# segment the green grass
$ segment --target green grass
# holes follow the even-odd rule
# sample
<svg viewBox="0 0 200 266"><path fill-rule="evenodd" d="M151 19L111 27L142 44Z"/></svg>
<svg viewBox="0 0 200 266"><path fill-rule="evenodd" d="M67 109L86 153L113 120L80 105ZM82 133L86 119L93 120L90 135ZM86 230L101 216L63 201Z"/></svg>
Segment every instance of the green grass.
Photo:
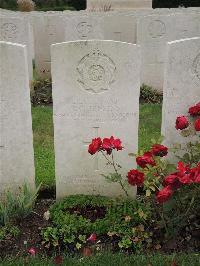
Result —
<svg viewBox="0 0 200 266"><path fill-rule="evenodd" d="M34 141L35 165L36 171L36 178L37 184L41 183L44 185L51 186L55 185L55 165L54 154L53 131L53 118L52 116L53 112L51 107L33 107L32 110Z"/></svg>
<svg viewBox="0 0 200 266"><path fill-rule="evenodd" d="M130 255L128 256L121 253L117 253L115 254L101 254L91 257L77 258L79 257L65 257L63 265L72 266L172 266L175 261L177 266L200 266L200 255L191 255L185 254L168 256L164 256L160 254L150 255L152 256L138 255ZM51 266L56 265L53 263L53 259L45 258L27 258L23 259L24 258L11 259L7 258L4 262L0 263L1 266L9 265L12 266L31 265L46 266L48 265Z"/></svg>
<svg viewBox="0 0 200 266"><path fill-rule="evenodd" d="M36 178L37 184L42 183L47 186L51 186L55 185L55 168L54 155L53 134L52 107L33 107L32 110L33 121L34 143L35 156ZM140 117L139 140L139 148L145 150L150 147L150 140L153 138L157 139L160 137L161 119L161 105L145 104L140 106Z"/></svg>
<svg viewBox="0 0 200 266"><path fill-rule="evenodd" d="M161 105L153 104L144 104L140 105L140 116L139 135L139 149L141 149L146 150L150 148L151 144L151 140L153 137L156 141L160 138L161 134L161 128L162 110Z"/></svg>

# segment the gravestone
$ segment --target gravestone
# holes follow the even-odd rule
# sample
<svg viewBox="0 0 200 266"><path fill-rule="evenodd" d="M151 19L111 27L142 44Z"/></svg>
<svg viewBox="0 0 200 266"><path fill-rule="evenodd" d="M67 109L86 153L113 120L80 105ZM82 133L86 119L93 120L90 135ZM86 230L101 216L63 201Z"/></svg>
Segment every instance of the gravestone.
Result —
<svg viewBox="0 0 200 266"><path fill-rule="evenodd" d="M115 12L115 13L110 15L110 14L114 12L107 12L109 15L103 17L103 21L102 19L101 27L103 30L104 39L106 40L110 40L121 41L135 44L136 43L137 33L137 21L136 16L135 16L131 14L126 14L124 11L123 13Z"/></svg>
<svg viewBox="0 0 200 266"><path fill-rule="evenodd" d="M145 84L149 85L158 90L161 91L163 90L163 84L164 66L166 55L166 43L171 40L171 36L173 31L173 27L174 27L171 15L151 15L140 18L138 25L137 38L137 44L139 44L141 48L142 63L141 76L141 82Z"/></svg>
<svg viewBox="0 0 200 266"><path fill-rule="evenodd" d="M2 197L6 189L11 189L13 192L17 192L20 186L22 186L25 182L30 185L30 189L35 187L34 171L33 140L32 133L31 108L30 99L30 95L28 73L27 57L26 50L24 45L0 42L0 54L1 58L0 63L0 136L0 197Z"/></svg>
<svg viewBox="0 0 200 266"><path fill-rule="evenodd" d="M19 14L17 12L14 16L14 12L10 13L13 14L12 17L8 15L4 14L0 16L0 41L10 42L15 43L26 45L28 60L29 80L32 80L33 76L32 56L30 42L30 26L28 20L28 18L26 19L22 16L19 17Z"/></svg>
<svg viewBox="0 0 200 266"><path fill-rule="evenodd" d="M90 39L103 39L103 34L101 26L101 21L103 17L104 16L95 15L90 13L84 14L86 15L82 14L78 15L77 12L75 16L74 12L69 15L68 15L65 20L65 41L87 40Z"/></svg>
<svg viewBox="0 0 200 266"><path fill-rule="evenodd" d="M123 173L125 178L128 171L136 166L134 160L127 155L131 152L137 152L138 142L139 93L140 83L139 77L140 69L140 56L139 49L136 45L119 42L109 41L81 41L64 43L52 45L52 70L53 90L54 112L54 122L56 169L57 198L61 198L67 195L74 194L98 194L110 196L119 196L124 194L118 184L108 184L100 173L109 173L113 170L106 166L106 160L99 155L90 156L87 151L90 141L96 137L109 137L113 135L121 139L125 149L116 154L117 161L123 166ZM134 196L137 190L131 187L129 195Z"/></svg>
<svg viewBox="0 0 200 266"><path fill-rule="evenodd" d="M62 16L59 11L58 16L56 13L52 13L44 14L43 12L39 13L40 12L34 12L32 16L32 21L35 43L35 67L38 77L47 78L51 77L51 63L50 48L51 44L62 42L65 40L64 27L64 21Z"/></svg>
<svg viewBox="0 0 200 266"><path fill-rule="evenodd" d="M165 138L165 144L170 147L172 147L178 143L183 144L189 141L191 139L182 137L179 133L175 128L175 122L177 117L183 115L188 115L188 111L189 107L194 105L200 101L200 38L192 38L177 41L169 42L167 46L167 59L165 70L164 86L163 97L164 95L163 105L162 130L162 134Z"/></svg>
<svg viewBox="0 0 200 266"><path fill-rule="evenodd" d="M106 7L109 7L109 5L112 10L125 10L141 8L152 8L152 0L87 0L87 9L90 10L103 10L105 6Z"/></svg>
<svg viewBox="0 0 200 266"><path fill-rule="evenodd" d="M137 38L137 44L141 45L142 65L141 78L141 82L151 86L159 91L163 91L164 71L164 66L166 58L166 46L167 42L185 38L190 38L200 36L200 14L194 13L189 12L184 9L178 9L177 13L172 12L171 14L165 15L151 15L140 18L138 23Z"/></svg>

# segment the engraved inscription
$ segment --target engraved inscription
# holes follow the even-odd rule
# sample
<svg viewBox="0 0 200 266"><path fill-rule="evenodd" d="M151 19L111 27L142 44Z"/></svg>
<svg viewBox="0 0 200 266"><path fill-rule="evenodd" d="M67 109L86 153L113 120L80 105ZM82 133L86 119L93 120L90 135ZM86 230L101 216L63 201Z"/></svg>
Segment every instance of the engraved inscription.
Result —
<svg viewBox="0 0 200 266"><path fill-rule="evenodd" d="M159 20L155 20L153 21L149 24L148 29L149 35L153 38L159 38L163 36L164 34L165 36L166 31L166 27L164 23L165 22L163 22Z"/></svg>
<svg viewBox="0 0 200 266"><path fill-rule="evenodd" d="M200 54L198 54L193 63L192 67L192 71L195 75L199 81L200 83Z"/></svg>
<svg viewBox="0 0 200 266"><path fill-rule="evenodd" d="M62 116L70 120L80 121L101 122L125 122L132 117L136 115L134 112L130 112L125 109L121 107L121 102L117 99L113 98L111 99L107 98L109 99L103 101L101 100L95 100L90 102L89 100L83 99L74 99L71 104L68 105L67 112L63 114L56 114L56 116Z"/></svg>
<svg viewBox="0 0 200 266"><path fill-rule="evenodd" d="M15 39L16 39L18 31L17 30L17 26L15 24L11 23L4 23L1 28L1 34L4 40L11 41Z"/></svg>
<svg viewBox="0 0 200 266"><path fill-rule="evenodd" d="M90 33L92 32L93 28L93 26L87 22L82 22L78 24L76 28L77 30L78 36L81 38L87 38Z"/></svg>
<svg viewBox="0 0 200 266"><path fill-rule="evenodd" d="M116 71L116 67L115 64L111 58L104 54L98 49L95 49L90 53L83 57L80 61L77 68L80 78L78 80L82 86L86 91L89 91L95 93L100 93L102 92L110 89L110 84L114 82L114 75Z"/></svg>
<svg viewBox="0 0 200 266"><path fill-rule="evenodd" d="M91 187L93 191L94 191L98 190L99 184L103 190L104 186L106 189L107 185L105 181L104 183L102 180L97 180L94 176L82 175L69 175L71 176L66 176L66 178L62 180L62 183L65 184L69 184L69 180L72 185L76 187L80 187L83 188L84 192L86 190L91 190Z"/></svg>

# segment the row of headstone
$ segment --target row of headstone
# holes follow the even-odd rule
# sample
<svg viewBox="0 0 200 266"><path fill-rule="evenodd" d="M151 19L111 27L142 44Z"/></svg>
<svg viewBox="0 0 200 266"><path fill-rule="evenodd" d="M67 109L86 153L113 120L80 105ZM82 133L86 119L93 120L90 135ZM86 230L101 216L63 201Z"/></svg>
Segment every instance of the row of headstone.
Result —
<svg viewBox="0 0 200 266"><path fill-rule="evenodd" d="M145 12L136 14L132 12L121 12L87 13L83 12L74 14L74 12L67 12L63 20L63 15L59 15L51 14L44 16L39 19L40 15L36 15L34 26L37 50L36 51L36 69L39 76L46 76L50 75L50 64L51 60L50 55L50 45L56 43L65 41L88 40L94 39L103 40L110 40L121 41L140 45L142 58L141 77L141 81L161 91L163 90L164 66L166 58L166 43L169 41L200 36L200 13L196 12L190 12L182 11L174 13L169 11L167 15L160 11L160 15L156 15L154 10L150 16ZM46 47L41 51L41 47ZM42 21L40 24L38 21Z"/></svg>
<svg viewBox="0 0 200 266"><path fill-rule="evenodd" d="M87 0L87 10L104 10L107 8L109 8L113 10L121 10L125 9L125 10L141 8L152 8L152 0Z"/></svg>
<svg viewBox="0 0 200 266"><path fill-rule="evenodd" d="M178 9L141 9L140 11L112 12L85 12L87 11L73 12L69 11L63 12L31 12L25 15L21 12L13 12L7 11L1 12L0 18L1 22L0 36L0 40L13 42L27 45L29 58L29 75L32 80L32 58L34 58L36 71L38 77L50 77L51 71L50 67L51 63L50 48L51 44L67 41L86 40L92 39L121 41L141 45L142 64L141 71L141 81L161 91L163 90L164 66L166 58L166 43L169 41L200 36L200 8L180 8Z"/></svg>
<svg viewBox="0 0 200 266"><path fill-rule="evenodd" d="M122 139L125 149L117 154L117 159L123 167L123 174L136 166L132 158L127 157L129 152L137 153L138 144L139 104L140 72L141 60L140 49L137 45L111 41L97 41L81 41L56 44L52 46L52 69L53 85L55 144L57 198L61 198L66 195L79 193L86 194L98 194L112 196L118 196L122 194L120 187L107 184L101 173L109 173L110 169L105 167L106 160L98 156L88 156L87 147L92 138L109 136L113 135ZM34 172L33 143L31 123L31 109L28 82L28 71L25 46L11 43L0 42L0 136L0 192L2 197L5 188L10 188L15 192L25 181L34 188ZM168 43L168 57L165 70L164 94L162 132L166 139L166 143L171 146L175 140L179 141L178 134L174 129L174 125L177 115L184 114L189 106L199 101L200 93L200 38L192 38ZM131 196L135 195L136 191L133 187L129 192Z"/></svg>
<svg viewBox="0 0 200 266"><path fill-rule="evenodd" d="M32 80L33 76L33 68L32 61L34 58L34 43L33 30L30 23L29 22L29 17L26 13L9 11L6 11L2 12L1 10L0 15L0 41L3 41L15 43L26 45L27 52L28 56L28 64L29 76L29 80Z"/></svg>

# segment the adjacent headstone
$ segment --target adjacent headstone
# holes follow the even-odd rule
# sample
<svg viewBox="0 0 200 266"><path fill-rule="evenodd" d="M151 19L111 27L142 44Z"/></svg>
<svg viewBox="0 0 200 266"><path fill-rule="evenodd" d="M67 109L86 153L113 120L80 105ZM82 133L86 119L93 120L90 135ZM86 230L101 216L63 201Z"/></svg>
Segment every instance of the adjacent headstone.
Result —
<svg viewBox="0 0 200 266"><path fill-rule="evenodd" d="M32 56L30 41L30 37L31 35L30 30L30 26L28 20L24 18L26 17L21 16L20 18L16 12L16 15L11 17L11 16L5 14L0 16L0 41L10 42L15 43L26 45L28 60L29 80L32 80L33 75ZM13 11L12 14L14 13Z"/></svg>
<svg viewBox="0 0 200 266"><path fill-rule="evenodd" d="M164 89L163 111L162 124L162 134L165 138L165 144L172 147L178 143L184 143L189 142L190 138L183 138L175 128L175 123L177 116L188 115L188 108L194 105L200 101L200 38L192 38L171 42L169 42L167 46L167 61L165 70Z"/></svg>
<svg viewBox="0 0 200 266"><path fill-rule="evenodd" d="M62 17L59 12L59 15L53 13L47 14L35 12L33 14L33 23L32 21L35 43L35 67L36 73L38 77L47 78L51 77L51 63L50 48L51 44L60 43L58 42L63 42L65 39L64 21Z"/></svg>
<svg viewBox="0 0 200 266"><path fill-rule="evenodd" d="M103 39L103 32L101 26L101 21L103 16L96 15L89 13L85 15L72 15L68 16L65 20L65 41L88 40L91 39Z"/></svg>
<svg viewBox="0 0 200 266"><path fill-rule="evenodd" d="M96 137L107 137L112 135L121 138L125 149L116 154L116 159L123 167L123 173L126 178L127 171L135 167L134 160L127 155L131 152L137 152L138 142L138 135L140 72L140 56L139 49L136 45L119 42L109 41L78 41L52 45L52 68L53 90L54 112L54 129L56 164L56 176L57 198L61 198L67 195L74 194L98 194L110 196L119 196L124 194L119 185L111 185L107 183L100 173L109 173L112 171L109 167L105 167L106 161L100 154L96 156L89 155L87 151L90 141ZM136 192L132 187L129 195L134 196Z"/></svg>
<svg viewBox="0 0 200 266"><path fill-rule="evenodd" d="M151 15L140 18L138 23L137 38L137 42L141 47L142 61L141 82L151 86L159 91L163 91L164 73L164 66L166 59L166 46L167 42L185 38L189 38L196 37L200 36L200 14L187 12L185 11L164 15Z"/></svg>
<svg viewBox="0 0 200 266"><path fill-rule="evenodd" d="M163 91L163 84L164 66L166 55L166 43L171 39L171 35L174 27L171 15L150 15L140 19L138 24L137 39L137 44L139 44L141 48L142 61L141 78L141 82L151 86L159 91Z"/></svg>
<svg viewBox="0 0 200 266"><path fill-rule="evenodd" d="M127 14L125 12L123 13L115 13L110 15L104 16L103 21L102 19L101 27L103 31L104 39L107 40L112 40L126 42L135 44L136 43L137 33L137 21L136 16ZM106 12L109 13L111 12Z"/></svg>
<svg viewBox="0 0 200 266"><path fill-rule="evenodd" d="M121 10L125 9L130 10L128 9L145 8L152 8L152 0L87 0L87 10L103 10L107 7L110 7L110 9L115 10Z"/></svg>
<svg viewBox="0 0 200 266"><path fill-rule="evenodd" d="M28 71L27 56L25 46L19 44L15 44L3 42L0 42L0 197L2 197L6 189L9 189L15 193L26 182L33 189L35 185L34 172L33 140L32 133L31 109ZM14 27L13 25L13 31L15 32Z"/></svg>

